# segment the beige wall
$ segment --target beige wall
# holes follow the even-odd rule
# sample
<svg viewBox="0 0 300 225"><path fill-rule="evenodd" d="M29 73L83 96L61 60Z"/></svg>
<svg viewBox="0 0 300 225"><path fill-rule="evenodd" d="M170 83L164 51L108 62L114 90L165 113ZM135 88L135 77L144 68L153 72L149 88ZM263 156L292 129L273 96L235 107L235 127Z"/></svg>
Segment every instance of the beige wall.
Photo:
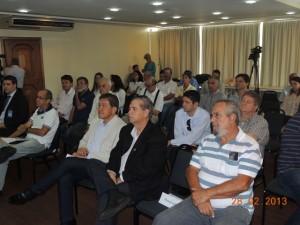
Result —
<svg viewBox="0 0 300 225"><path fill-rule="evenodd" d="M124 80L131 69L131 65L138 63L141 70L145 62L142 56L147 52L151 52L153 60L157 61L158 50L156 33L148 34L147 27L139 26L135 26L96 24L76 23L73 31L61 32L18 30L12 30L0 29L0 37L41 37L42 41L43 57L45 80L46 87L53 91L55 97L60 90L60 76L64 74L71 74L75 80L79 76L86 76L90 82L90 87L92 86L93 76L98 71L103 73L107 78L112 74L119 74ZM149 48L149 37L151 40L151 51ZM0 49L0 53L4 52Z"/></svg>

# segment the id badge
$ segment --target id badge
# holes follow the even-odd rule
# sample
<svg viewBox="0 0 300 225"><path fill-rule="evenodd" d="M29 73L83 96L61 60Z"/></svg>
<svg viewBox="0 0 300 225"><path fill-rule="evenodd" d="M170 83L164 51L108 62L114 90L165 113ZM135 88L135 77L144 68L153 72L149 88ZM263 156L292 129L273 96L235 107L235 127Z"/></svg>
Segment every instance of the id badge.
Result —
<svg viewBox="0 0 300 225"><path fill-rule="evenodd" d="M12 110L8 110L7 116L10 118L12 118L13 114L13 111Z"/></svg>

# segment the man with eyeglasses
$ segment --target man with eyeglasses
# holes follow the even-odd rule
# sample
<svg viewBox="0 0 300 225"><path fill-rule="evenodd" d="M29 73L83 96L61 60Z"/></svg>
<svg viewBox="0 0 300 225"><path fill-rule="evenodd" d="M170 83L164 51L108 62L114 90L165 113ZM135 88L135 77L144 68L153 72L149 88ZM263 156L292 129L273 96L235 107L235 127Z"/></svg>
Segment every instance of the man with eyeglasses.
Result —
<svg viewBox="0 0 300 225"><path fill-rule="evenodd" d="M84 133L87 128L87 123L89 115L90 114L94 98L94 94L89 90L88 85L88 79L85 77L79 77L77 80L77 85L75 89L75 95L73 99L73 106L67 123L62 125L60 129L61 137L66 145L68 154L72 154L75 150L79 143L80 138L73 138L76 137L82 137Z"/></svg>
<svg viewBox="0 0 300 225"><path fill-rule="evenodd" d="M174 139L168 141L168 146L180 146L182 144L186 144L190 145L197 146L201 143L202 138L210 134L210 117L209 113L200 107L199 106L200 96L198 92L194 90L190 90L183 93L183 108L176 112L174 128ZM170 151L170 160L171 166L175 159L178 148L176 147L172 147Z"/></svg>
<svg viewBox="0 0 300 225"><path fill-rule="evenodd" d="M0 142L0 190L1 192L4 185L7 168L10 161L27 155L33 153L37 153L42 151L46 148L50 146L55 134L59 124L59 118L56 110L52 107L51 103L52 99L52 95L51 91L45 89L38 92L36 100L37 109L31 117L28 122L20 125L14 133L10 135L11 139L17 137L27 132L26 138L13 143L12 142L6 143L2 140Z"/></svg>

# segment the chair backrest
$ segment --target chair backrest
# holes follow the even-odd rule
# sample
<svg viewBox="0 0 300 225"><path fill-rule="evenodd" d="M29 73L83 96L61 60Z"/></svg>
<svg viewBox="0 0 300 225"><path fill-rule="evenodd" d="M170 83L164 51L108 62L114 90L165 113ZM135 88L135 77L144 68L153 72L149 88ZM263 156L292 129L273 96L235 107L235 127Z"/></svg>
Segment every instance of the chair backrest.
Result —
<svg viewBox="0 0 300 225"><path fill-rule="evenodd" d="M206 81L207 81L210 75L211 74L199 74L195 76L195 78L197 81L199 85L201 85Z"/></svg>
<svg viewBox="0 0 300 225"><path fill-rule="evenodd" d="M284 113L282 113L274 111L268 111L264 114L264 118L267 120L269 128L269 132L270 136L275 136L280 137L281 135L281 130L285 124L286 120L286 117Z"/></svg>
<svg viewBox="0 0 300 225"><path fill-rule="evenodd" d="M277 92L273 91L265 91L262 98L260 110L262 112L274 111L279 112L280 110L280 103L278 99Z"/></svg>
<svg viewBox="0 0 300 225"><path fill-rule="evenodd" d="M185 147L188 145L181 145L177 153L176 157L170 176L170 184L173 184L180 187L187 189L189 189L188 186L186 179L186 170L190 162L191 158L193 154L192 150L193 149Z"/></svg>
<svg viewBox="0 0 300 225"><path fill-rule="evenodd" d="M58 127L51 143L50 147L47 149L52 150L54 151L52 152L58 151L59 146L60 132L59 133L60 129Z"/></svg>

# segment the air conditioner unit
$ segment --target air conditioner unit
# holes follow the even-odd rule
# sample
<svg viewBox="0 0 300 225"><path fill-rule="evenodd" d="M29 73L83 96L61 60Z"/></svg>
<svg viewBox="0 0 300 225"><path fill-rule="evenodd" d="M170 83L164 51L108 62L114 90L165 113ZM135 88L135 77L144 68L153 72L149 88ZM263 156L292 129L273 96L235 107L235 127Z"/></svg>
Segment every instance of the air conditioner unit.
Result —
<svg viewBox="0 0 300 225"><path fill-rule="evenodd" d="M32 18L13 17L9 17L1 19L0 24L0 29L17 29L36 30L57 31L65 31L70 30L74 28L74 22L70 21L61 20L53 19Z"/></svg>

